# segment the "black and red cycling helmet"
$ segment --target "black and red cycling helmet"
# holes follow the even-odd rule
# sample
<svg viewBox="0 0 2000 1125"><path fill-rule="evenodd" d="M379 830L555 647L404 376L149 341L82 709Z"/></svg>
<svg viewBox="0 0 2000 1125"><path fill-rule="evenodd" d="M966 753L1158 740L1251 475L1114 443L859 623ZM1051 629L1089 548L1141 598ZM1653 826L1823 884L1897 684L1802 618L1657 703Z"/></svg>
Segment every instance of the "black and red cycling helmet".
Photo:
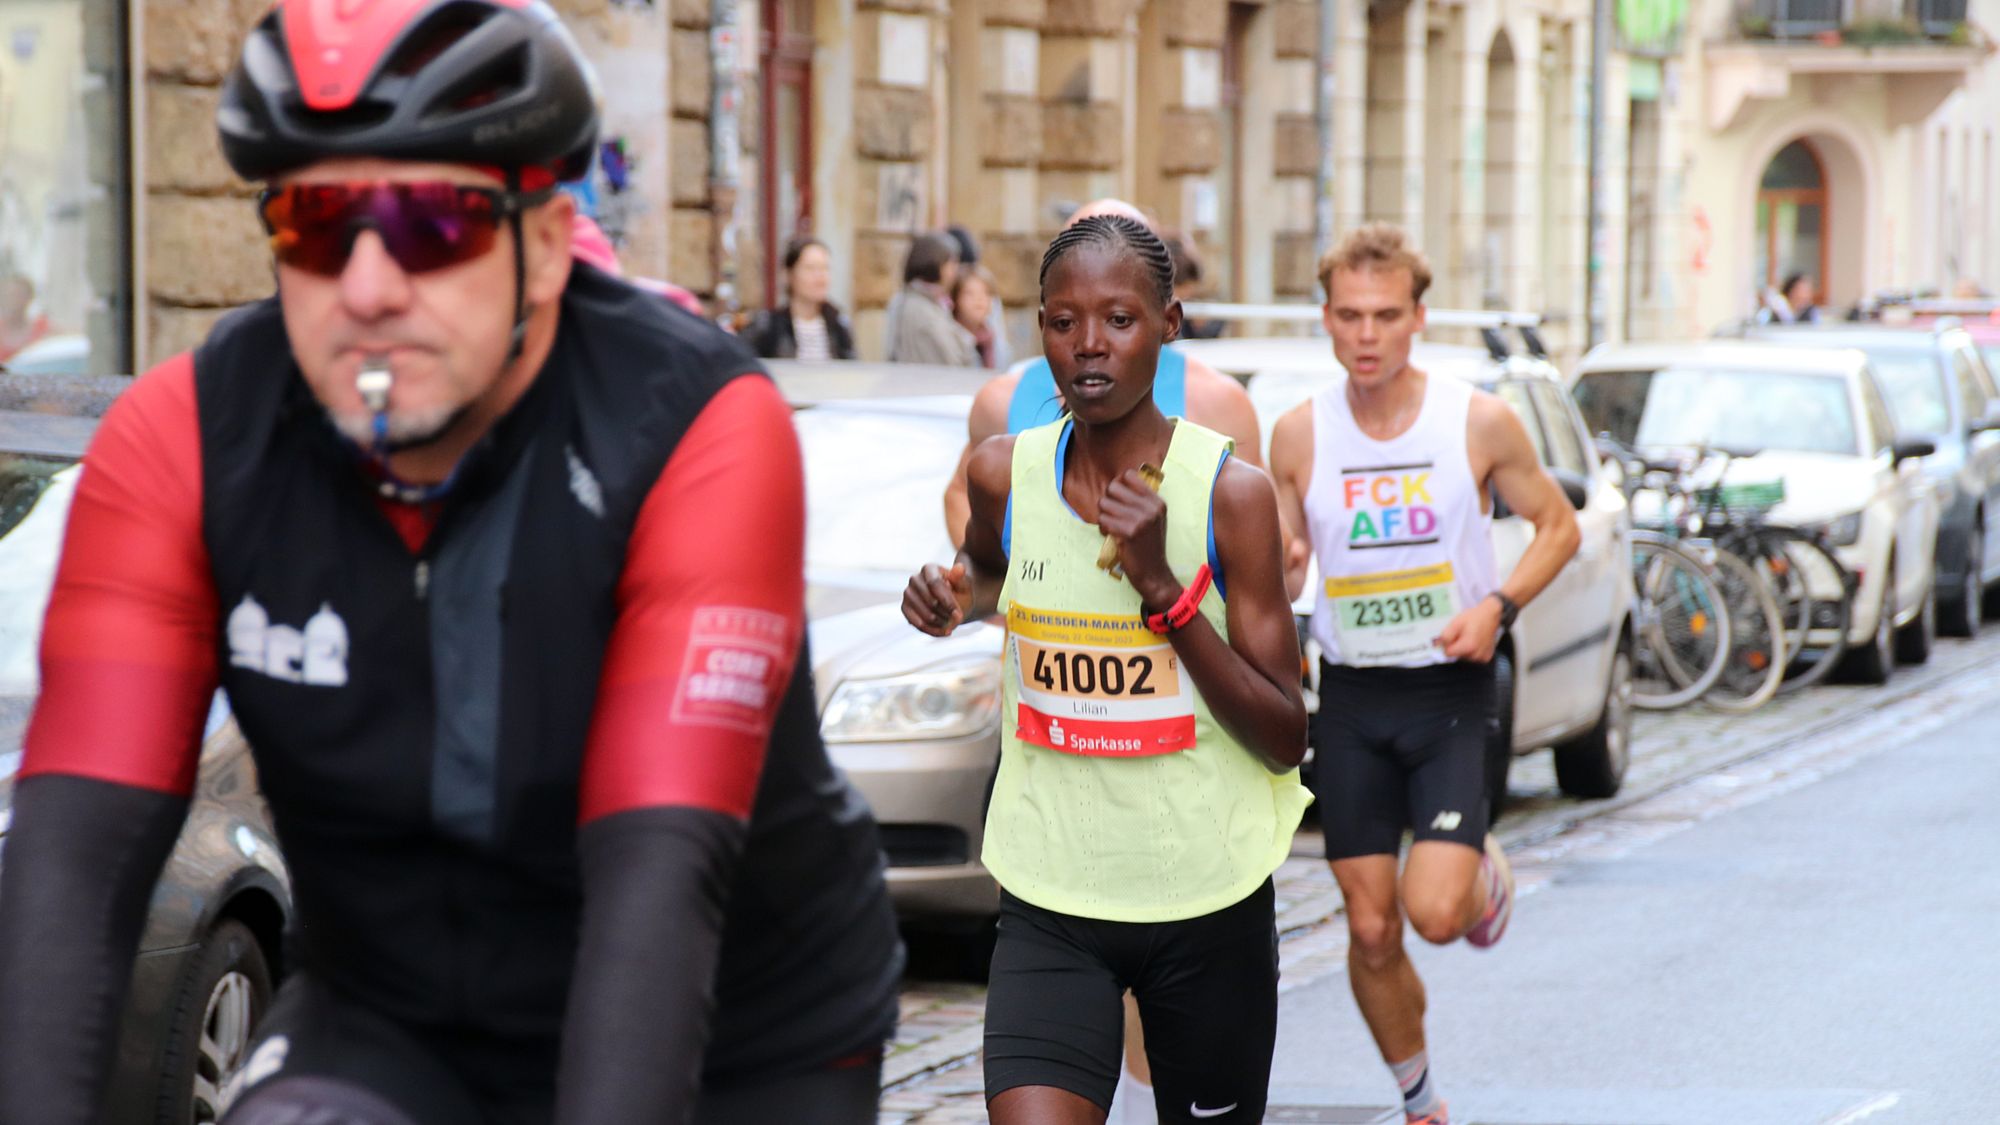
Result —
<svg viewBox="0 0 2000 1125"><path fill-rule="evenodd" d="M509 170L547 168L559 179L577 179L589 166L598 131L600 94L594 72L554 12L541 0L279 0L251 32L223 91L218 118L223 154L240 177L260 181L327 157L360 156L484 165Z"/></svg>

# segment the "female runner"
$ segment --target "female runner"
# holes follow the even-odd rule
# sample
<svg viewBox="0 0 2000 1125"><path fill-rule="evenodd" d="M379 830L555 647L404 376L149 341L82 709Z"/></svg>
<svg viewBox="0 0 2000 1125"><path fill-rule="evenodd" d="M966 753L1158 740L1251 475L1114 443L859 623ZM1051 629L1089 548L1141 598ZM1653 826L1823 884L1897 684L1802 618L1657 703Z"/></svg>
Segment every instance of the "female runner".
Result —
<svg viewBox="0 0 2000 1125"><path fill-rule="evenodd" d="M902 607L917 628L941 637L966 620L1004 612L1008 622L1001 759L982 855L1004 891L985 1022L985 1078L990 1117L1000 1123L1103 1123L1119 1073L1125 989L1135 993L1161 1121L1260 1122L1275 1035L1277 967L1271 874L1284 858L1308 797L1296 775L1307 742L1295 625L1283 588L1275 491L1264 472L1230 458L1227 438L1157 410L1151 392L1159 351L1182 324L1167 248L1138 221L1107 215L1074 224L1048 247L1041 269L1043 347L1068 413L1054 424L982 442L969 464L971 510L964 547L952 568L928 565L911 580Z"/></svg>

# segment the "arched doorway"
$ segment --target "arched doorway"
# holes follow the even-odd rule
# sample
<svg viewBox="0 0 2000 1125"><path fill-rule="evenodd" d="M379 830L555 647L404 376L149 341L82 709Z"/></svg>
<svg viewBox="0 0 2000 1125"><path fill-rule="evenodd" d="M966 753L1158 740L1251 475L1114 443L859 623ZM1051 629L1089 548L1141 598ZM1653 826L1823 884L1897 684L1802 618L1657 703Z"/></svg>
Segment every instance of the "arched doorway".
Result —
<svg viewBox="0 0 2000 1125"><path fill-rule="evenodd" d="M1821 291L1826 293L1830 277L1830 197L1826 167L1816 146L1802 137L1781 148L1764 169L1757 192L1752 277L1757 293L1777 287L1785 277L1801 272L1817 279Z"/></svg>

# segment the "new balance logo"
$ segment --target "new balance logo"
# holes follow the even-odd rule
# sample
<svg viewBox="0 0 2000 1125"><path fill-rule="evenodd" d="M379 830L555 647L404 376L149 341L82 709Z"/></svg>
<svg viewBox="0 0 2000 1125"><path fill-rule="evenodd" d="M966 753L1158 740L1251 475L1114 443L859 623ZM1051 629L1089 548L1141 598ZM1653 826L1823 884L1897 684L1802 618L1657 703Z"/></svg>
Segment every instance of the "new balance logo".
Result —
<svg viewBox="0 0 2000 1125"><path fill-rule="evenodd" d="M341 686L347 683L348 630L341 618L325 603L306 623L303 629L271 624L266 610L251 596L247 595L228 618L227 629L232 666L249 669L282 681L317 686Z"/></svg>
<svg viewBox="0 0 2000 1125"><path fill-rule="evenodd" d="M1449 832L1457 829L1462 821L1462 814L1456 811L1440 811L1431 823L1431 829Z"/></svg>
<svg viewBox="0 0 2000 1125"><path fill-rule="evenodd" d="M598 480L577 454L573 447L566 446L564 451L567 464L570 489L582 507L601 520L605 514L603 491Z"/></svg>

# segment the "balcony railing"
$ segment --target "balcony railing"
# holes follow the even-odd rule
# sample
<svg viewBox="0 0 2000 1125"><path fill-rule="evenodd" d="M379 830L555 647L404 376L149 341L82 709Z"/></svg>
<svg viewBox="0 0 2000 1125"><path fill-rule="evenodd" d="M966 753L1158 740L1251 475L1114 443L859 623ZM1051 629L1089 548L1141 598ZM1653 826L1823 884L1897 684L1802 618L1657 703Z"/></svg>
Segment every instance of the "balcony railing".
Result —
<svg viewBox="0 0 2000 1125"><path fill-rule="evenodd" d="M1824 32L1837 31L1845 21L1846 0L1754 0L1748 7L1746 30L1760 30L1774 38L1805 38Z"/></svg>
<svg viewBox="0 0 2000 1125"><path fill-rule="evenodd" d="M1780 39L1801 39L1844 33L1843 38L1860 44L1949 38L1959 33L1967 17L1968 0L1903 0L1901 4L1845 0L1750 0L1741 7L1741 27L1750 36Z"/></svg>
<svg viewBox="0 0 2000 1125"><path fill-rule="evenodd" d="M1926 36L1945 37L1953 35L1967 19L1968 0L1916 0L1912 5L1919 23Z"/></svg>

